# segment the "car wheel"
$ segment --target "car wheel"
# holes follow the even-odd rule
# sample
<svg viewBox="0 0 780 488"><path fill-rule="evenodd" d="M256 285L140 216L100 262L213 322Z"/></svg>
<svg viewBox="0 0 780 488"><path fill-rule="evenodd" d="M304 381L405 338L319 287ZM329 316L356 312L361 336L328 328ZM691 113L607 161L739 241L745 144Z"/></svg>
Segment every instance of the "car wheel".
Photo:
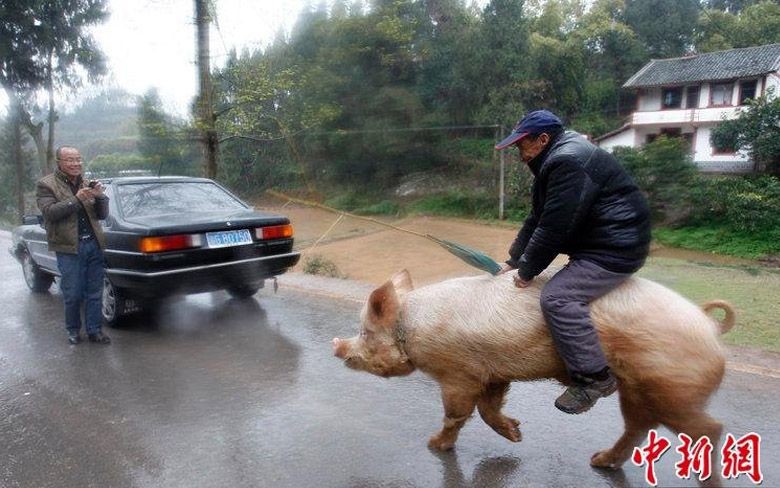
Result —
<svg viewBox="0 0 780 488"><path fill-rule="evenodd" d="M243 285L241 286L236 286L228 288L227 290L230 295L235 298L247 298L251 297L257 293L262 286L260 285Z"/></svg>
<svg viewBox="0 0 780 488"><path fill-rule="evenodd" d="M27 250L23 250L21 256L22 268L26 284L27 284L28 288L34 292L41 293L48 291L53 281L54 277L50 274L43 272L33 260Z"/></svg>
<svg viewBox="0 0 780 488"><path fill-rule="evenodd" d="M121 291L114 287L108 278L104 278L102 301L102 315L105 324L112 327L118 324L119 321L125 311L125 299Z"/></svg>

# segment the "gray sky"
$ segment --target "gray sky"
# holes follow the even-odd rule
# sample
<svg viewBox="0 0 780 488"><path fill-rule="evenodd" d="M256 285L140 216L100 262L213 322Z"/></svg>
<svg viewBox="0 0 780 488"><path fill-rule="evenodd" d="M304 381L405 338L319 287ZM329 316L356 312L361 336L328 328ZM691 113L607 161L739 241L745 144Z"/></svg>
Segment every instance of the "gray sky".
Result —
<svg viewBox="0 0 780 488"><path fill-rule="evenodd" d="M136 94L141 94L151 87L157 87L167 109L184 115L197 90L194 13L194 0L109 0L111 16L107 22L94 30L95 36L108 58L111 74L107 82L116 85ZM240 51L242 47L261 48L271 42L280 28L288 33L304 5L304 0L216 0L218 28L212 26L210 43L213 66L222 64L229 49L235 47Z"/></svg>
<svg viewBox="0 0 780 488"><path fill-rule="evenodd" d="M186 117L197 88L194 13L194 0L108 0L110 19L92 31L108 59L110 74L102 85L120 87L134 94L142 94L153 86L157 88L166 110ZM240 52L242 48L255 49L267 46L281 28L288 35L307 0L214 0L217 6L217 26L212 26L210 43L212 67L223 65L228 51L234 47ZM88 95L103 87L84 87L77 92L59 94L59 110L66 110L77 99ZM5 94L0 91L0 107L6 108ZM476 0L476 4L483 5L489 0ZM317 5L321 1L313 0L311 4Z"/></svg>
<svg viewBox="0 0 780 488"><path fill-rule="evenodd" d="M93 29L94 36L107 57L110 73L100 87L85 86L76 92L58 94L58 110L65 110L79 99L108 86L120 87L134 94L142 94L153 86L157 88L166 110L186 116L197 89L194 13L194 0L108 0L109 20ZM210 42L212 66L221 66L229 50L234 47L240 52L242 48L256 49L264 47L273 40L277 32L282 29L288 34L305 4L305 0L216 0L218 28L212 25ZM4 92L0 90L0 112L6 112L7 100Z"/></svg>

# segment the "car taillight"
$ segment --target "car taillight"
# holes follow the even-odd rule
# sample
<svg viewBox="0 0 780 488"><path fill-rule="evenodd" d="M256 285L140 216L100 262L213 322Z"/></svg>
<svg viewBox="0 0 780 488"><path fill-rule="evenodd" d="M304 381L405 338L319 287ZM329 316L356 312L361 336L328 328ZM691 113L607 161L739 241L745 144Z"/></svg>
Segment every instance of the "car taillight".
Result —
<svg viewBox="0 0 780 488"><path fill-rule="evenodd" d="M152 253L177 250L201 246L201 239L199 235L170 235L172 236L145 237L140 240L139 245L140 251L146 253Z"/></svg>
<svg viewBox="0 0 780 488"><path fill-rule="evenodd" d="M286 225L268 226L255 229L255 234L257 238L262 240L267 239L273 239L288 238L293 236L293 229L292 225L288 224Z"/></svg>

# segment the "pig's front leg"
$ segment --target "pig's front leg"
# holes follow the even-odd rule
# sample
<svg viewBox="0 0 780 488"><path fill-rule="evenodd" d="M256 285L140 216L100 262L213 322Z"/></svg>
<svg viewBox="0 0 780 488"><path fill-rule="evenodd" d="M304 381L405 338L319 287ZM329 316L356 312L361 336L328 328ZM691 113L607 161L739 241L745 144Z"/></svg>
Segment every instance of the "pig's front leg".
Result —
<svg viewBox="0 0 780 488"><path fill-rule="evenodd" d="M477 405L480 415L485 422L499 434L513 442L518 442L522 440L522 436L519 427L520 423L518 420L502 415L501 410L504 404L506 394L510 386L509 382L489 383L480 397L479 397Z"/></svg>
<svg viewBox="0 0 780 488"><path fill-rule="evenodd" d="M430 448L445 451L453 448L460 430L469 418L473 412L480 394L480 390L479 385L460 383L457 384L441 385L443 405L445 413L442 430L430 438L428 445Z"/></svg>

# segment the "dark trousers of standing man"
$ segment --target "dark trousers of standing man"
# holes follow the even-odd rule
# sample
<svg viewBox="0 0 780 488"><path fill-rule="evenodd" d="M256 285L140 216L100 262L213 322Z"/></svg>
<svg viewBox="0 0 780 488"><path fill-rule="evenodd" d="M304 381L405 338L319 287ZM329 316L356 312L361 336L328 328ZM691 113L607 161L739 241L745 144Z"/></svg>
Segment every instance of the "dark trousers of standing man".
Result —
<svg viewBox="0 0 780 488"><path fill-rule="evenodd" d="M577 379L578 375L588 375L603 371L608 365L596 331L590 317L589 303L604 295L618 286L631 276L631 273L618 273L607 270L594 263L583 260L572 260L545 285L541 294L541 306L557 350L562 358L571 377Z"/></svg>
<svg viewBox="0 0 780 488"><path fill-rule="evenodd" d="M77 334L81 328L81 306L84 302L84 314L87 334L96 334L101 331L102 323L102 294L104 274L104 259L103 254L95 238L91 236L86 239L80 238L78 242L78 254L56 253L58 266L61 274L60 287L64 299L66 328L69 333Z"/></svg>

